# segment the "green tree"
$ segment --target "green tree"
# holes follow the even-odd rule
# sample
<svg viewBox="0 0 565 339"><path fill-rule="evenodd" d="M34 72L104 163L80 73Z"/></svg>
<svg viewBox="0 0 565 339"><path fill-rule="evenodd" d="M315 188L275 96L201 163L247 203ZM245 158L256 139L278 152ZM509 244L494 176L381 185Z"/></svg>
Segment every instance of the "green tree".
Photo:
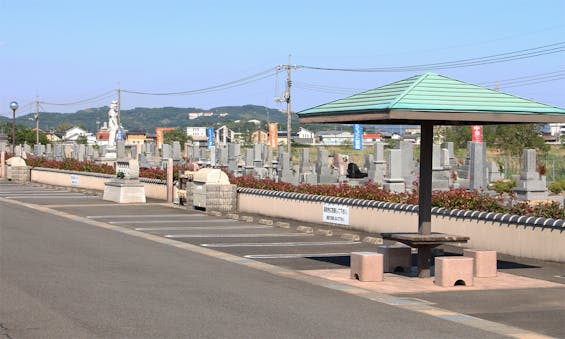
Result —
<svg viewBox="0 0 565 339"><path fill-rule="evenodd" d="M32 145L36 143L36 131L27 127L20 125L16 126L16 140L18 144L26 143ZM39 131L39 144L45 144L50 143L45 134L41 131ZM10 143L12 142L12 137L11 133L7 136Z"/></svg>
<svg viewBox="0 0 565 339"><path fill-rule="evenodd" d="M81 135L77 138L76 143L78 144L82 144L86 145L88 142L88 140L86 136L85 135Z"/></svg>
<svg viewBox="0 0 565 339"><path fill-rule="evenodd" d="M181 143L181 148L184 149L184 145L188 140L192 140L191 136L187 136L185 130L182 128L178 128L169 131L165 131L163 135L164 141L164 143L169 144L173 142L173 141L177 141Z"/></svg>
<svg viewBox="0 0 565 339"><path fill-rule="evenodd" d="M488 147L495 148L507 154L515 156L520 155L524 148L534 148L543 152L547 152L548 148L543 139L539 134L541 126L533 124L514 124L510 125L487 125L483 127L483 139ZM454 142L454 146L459 149L466 148L467 142L471 140L471 130L470 126L452 126L444 130L446 140Z"/></svg>

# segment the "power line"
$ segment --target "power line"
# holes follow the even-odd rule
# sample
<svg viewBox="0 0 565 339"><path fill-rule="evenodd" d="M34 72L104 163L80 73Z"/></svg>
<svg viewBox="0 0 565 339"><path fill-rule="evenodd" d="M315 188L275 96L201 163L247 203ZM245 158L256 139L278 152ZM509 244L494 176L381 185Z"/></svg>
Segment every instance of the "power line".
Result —
<svg viewBox="0 0 565 339"><path fill-rule="evenodd" d="M250 83L262 80L276 75L274 72L277 69L274 67L263 71L240 79L217 85L199 89L190 90L175 92L146 92L123 89L121 91L126 93L144 95L162 96L185 95L201 94L210 92L219 91L227 89L241 86L246 85Z"/></svg>
<svg viewBox="0 0 565 339"><path fill-rule="evenodd" d="M41 101L41 103L46 105L61 106L71 106L81 104L98 101L99 100L103 98L106 98L113 94L115 90L109 90L99 95L92 97L72 102L58 103L49 102L45 101Z"/></svg>
<svg viewBox="0 0 565 339"><path fill-rule="evenodd" d="M505 62L564 52L565 50L565 41L552 44L521 50L497 54L475 58L464 59L453 61L414 65L393 67L352 68L345 68L323 67L302 65L297 67L309 69L331 71L356 72L397 72L422 71L468 67Z"/></svg>

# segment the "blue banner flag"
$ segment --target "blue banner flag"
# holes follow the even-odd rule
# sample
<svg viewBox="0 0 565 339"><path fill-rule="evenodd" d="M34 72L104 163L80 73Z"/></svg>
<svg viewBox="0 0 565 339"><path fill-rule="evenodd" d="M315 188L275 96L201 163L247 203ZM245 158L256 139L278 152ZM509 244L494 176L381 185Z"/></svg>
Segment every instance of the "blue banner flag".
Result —
<svg viewBox="0 0 565 339"><path fill-rule="evenodd" d="M209 127L207 129L208 145L207 143L208 148L211 148L214 144L214 128Z"/></svg>
<svg viewBox="0 0 565 339"><path fill-rule="evenodd" d="M363 148L362 136L363 134L362 125L360 124L354 124L353 127L354 134L353 141L353 145L355 150L362 150Z"/></svg>

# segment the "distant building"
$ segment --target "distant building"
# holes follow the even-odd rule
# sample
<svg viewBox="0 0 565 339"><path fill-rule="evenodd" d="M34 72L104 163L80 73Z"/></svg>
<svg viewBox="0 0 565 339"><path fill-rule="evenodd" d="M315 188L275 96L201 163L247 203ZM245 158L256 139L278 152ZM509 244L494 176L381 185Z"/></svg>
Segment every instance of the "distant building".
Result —
<svg viewBox="0 0 565 339"><path fill-rule="evenodd" d="M550 123L549 125L549 129L550 135L556 137L557 139L557 143L565 138L565 123Z"/></svg>
<svg viewBox="0 0 565 339"><path fill-rule="evenodd" d="M248 120L249 123L252 123L256 125L260 125L261 123L260 121L255 119Z"/></svg>
<svg viewBox="0 0 565 339"><path fill-rule="evenodd" d="M196 118L202 117L206 117L213 116L214 114L214 112L190 112L192 113L188 113L188 119L191 120L198 119Z"/></svg>
<svg viewBox="0 0 565 339"><path fill-rule="evenodd" d="M87 138L87 143L90 144L95 144L96 142L96 136L89 132L77 126L75 126L65 131L65 132L62 139L66 141L71 141L76 142L79 138L79 137L83 136Z"/></svg>
<svg viewBox="0 0 565 339"><path fill-rule="evenodd" d="M230 143L235 141L235 135L234 131L230 129L226 126L225 125L215 130L215 139L217 144L225 144Z"/></svg>
<svg viewBox="0 0 565 339"><path fill-rule="evenodd" d="M302 127L300 127L298 132L297 134L297 138L294 139L294 141L300 144L310 145L315 144L315 133L306 129Z"/></svg>
<svg viewBox="0 0 565 339"><path fill-rule="evenodd" d="M334 145L353 144L353 133L346 131L333 131L320 131L316 133L316 137L319 141L320 144L327 145Z"/></svg>
<svg viewBox="0 0 565 339"><path fill-rule="evenodd" d="M146 137L146 132L144 131L128 131L126 140L125 144L129 146L134 145L142 145L145 143Z"/></svg>
<svg viewBox="0 0 565 339"><path fill-rule="evenodd" d="M373 145L377 142L381 141L383 139L382 138L380 133L366 133L362 135L363 144L366 145Z"/></svg>
<svg viewBox="0 0 565 339"><path fill-rule="evenodd" d="M202 141L206 142L208 140L207 133L207 127L186 127L186 135L192 137L193 142L194 141Z"/></svg>

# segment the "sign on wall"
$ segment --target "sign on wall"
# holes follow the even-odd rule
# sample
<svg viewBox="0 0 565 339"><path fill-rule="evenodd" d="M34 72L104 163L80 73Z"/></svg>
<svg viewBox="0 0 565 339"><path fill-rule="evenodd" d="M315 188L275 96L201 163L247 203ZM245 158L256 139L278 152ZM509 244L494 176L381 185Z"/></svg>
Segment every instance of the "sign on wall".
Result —
<svg viewBox="0 0 565 339"><path fill-rule="evenodd" d="M348 206L333 204L329 204L325 203L323 206L323 222L331 223L336 224L349 225L349 208Z"/></svg>
<svg viewBox="0 0 565 339"><path fill-rule="evenodd" d="M71 181L71 185L74 186L80 185L79 184L79 176L77 175L71 175L70 177Z"/></svg>

